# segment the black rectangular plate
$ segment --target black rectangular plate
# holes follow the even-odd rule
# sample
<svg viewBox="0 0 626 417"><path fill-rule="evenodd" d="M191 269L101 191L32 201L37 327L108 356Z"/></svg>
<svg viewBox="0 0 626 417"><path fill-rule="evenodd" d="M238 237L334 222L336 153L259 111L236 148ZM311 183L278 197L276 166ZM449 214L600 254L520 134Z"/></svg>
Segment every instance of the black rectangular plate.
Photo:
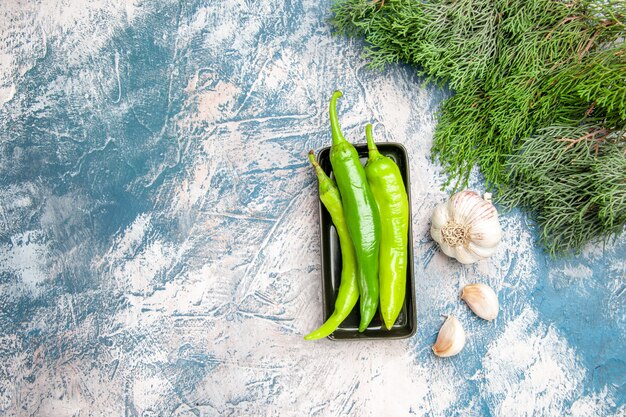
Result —
<svg viewBox="0 0 626 417"><path fill-rule="evenodd" d="M361 339L398 339L411 337L416 332L416 314L412 233L410 209L411 205L409 167L406 149L401 144L385 142L376 145L382 154L391 158L398 165L407 191L409 202L408 260L405 303L394 326L389 331L385 328L379 311L363 334L358 332L360 317L358 301L351 313L338 328L328 338L332 340ZM332 314L340 282L342 266L340 248L337 234L329 213L320 201L321 252L322 270L322 289L324 316L324 321ZM330 162L330 147L322 149L318 155L318 162L326 173L332 178L332 168ZM367 159L367 144L354 145L364 165Z"/></svg>

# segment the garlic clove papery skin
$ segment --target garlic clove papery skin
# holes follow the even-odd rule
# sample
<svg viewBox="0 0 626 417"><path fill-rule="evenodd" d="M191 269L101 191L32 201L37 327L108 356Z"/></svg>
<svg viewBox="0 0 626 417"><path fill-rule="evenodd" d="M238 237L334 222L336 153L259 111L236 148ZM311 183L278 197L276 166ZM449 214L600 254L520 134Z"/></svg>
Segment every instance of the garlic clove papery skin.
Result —
<svg viewBox="0 0 626 417"><path fill-rule="evenodd" d="M432 226L431 227L431 236L436 242L440 242L442 248L442 250L444 245L449 246L443 241L443 237L441 232L441 228L436 228ZM445 248L444 251L445 253Z"/></svg>
<svg viewBox="0 0 626 417"><path fill-rule="evenodd" d="M442 357L449 357L457 354L464 348L466 341L466 336L461 324L454 316L450 315L446 319L439 331L436 341L432 348L435 355Z"/></svg>
<svg viewBox="0 0 626 417"><path fill-rule="evenodd" d="M465 224L473 221L473 219L480 215L483 208L481 203L484 201L490 205L490 203L484 200L475 192L466 190L455 194L450 200L451 204L448 204L449 208L449 214L452 219L458 223ZM478 202L481 205L477 205Z"/></svg>
<svg viewBox="0 0 626 417"><path fill-rule="evenodd" d="M470 284L464 287L461 294L461 299L466 302L472 311L478 316L486 320L493 320L497 317L499 309L499 301L495 292L492 288L484 284Z"/></svg>
<svg viewBox="0 0 626 417"><path fill-rule="evenodd" d="M483 199L476 193L472 191L463 191L452 196L447 202L440 204L435 208L431 220L431 236L440 246L445 254L456 259L463 264L471 264L494 254L502 236L502 231L499 223L497 211L489 199Z"/></svg>
<svg viewBox="0 0 626 417"><path fill-rule="evenodd" d="M492 217L473 223L471 231L471 242L478 243L483 247L494 248L500 243L502 237L502 233L499 222L497 217Z"/></svg>
<svg viewBox="0 0 626 417"><path fill-rule="evenodd" d="M431 220L433 228L440 229L444 227L448 223L450 216L448 212L448 208L447 204L439 204L435 209Z"/></svg>
<svg viewBox="0 0 626 417"><path fill-rule="evenodd" d="M472 242L471 241L467 248L467 252L471 253L476 261L492 256L496 252L497 247L485 247L479 246Z"/></svg>
<svg viewBox="0 0 626 417"><path fill-rule="evenodd" d="M457 261L463 264L470 264L475 263L482 259L479 255L471 251L468 247L461 250L457 249L453 249L448 256L454 257Z"/></svg>

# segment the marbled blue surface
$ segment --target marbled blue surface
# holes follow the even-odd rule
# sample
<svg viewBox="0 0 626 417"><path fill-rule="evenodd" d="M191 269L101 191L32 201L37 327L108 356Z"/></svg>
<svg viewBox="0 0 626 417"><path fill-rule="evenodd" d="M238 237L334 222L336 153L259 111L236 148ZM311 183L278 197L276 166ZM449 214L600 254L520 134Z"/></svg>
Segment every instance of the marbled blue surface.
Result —
<svg viewBox="0 0 626 417"><path fill-rule="evenodd" d="M527 217L517 212L501 214L505 240L494 257L467 268L445 257L428 236L429 216L435 205L446 199L440 167L429 159L436 108L447 92L423 86L409 68L395 67L381 73L366 69L360 43L332 36L328 24L328 0L147 2L138 0L4 0L0 13L0 416L622 416L626 415L626 237L607 246L589 246L581 256L553 261L534 243L536 234ZM363 125L373 121L377 140L401 142L408 148L411 165L416 278L419 328L414 338L397 341L358 342L304 341L301 337L322 322L316 181L306 161L306 151L330 144L326 102L335 87L345 91L338 110L347 138L363 142ZM461 287L477 280L497 289L502 309L493 324L479 320L457 299ZM468 333L468 344L458 356L446 360L434 357L431 348L444 314L456 314ZM480 176L474 175L471 188L482 191Z"/></svg>

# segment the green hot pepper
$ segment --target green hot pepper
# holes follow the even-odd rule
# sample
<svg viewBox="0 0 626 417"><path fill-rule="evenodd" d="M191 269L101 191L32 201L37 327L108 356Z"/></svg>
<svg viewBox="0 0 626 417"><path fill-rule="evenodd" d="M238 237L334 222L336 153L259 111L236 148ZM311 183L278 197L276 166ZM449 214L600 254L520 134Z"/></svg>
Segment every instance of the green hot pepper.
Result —
<svg viewBox="0 0 626 417"><path fill-rule="evenodd" d="M330 103L330 119L332 134L332 145L330 153L330 160L342 200L349 233L354 245L358 266L358 283L360 295L360 317L359 332L363 332L368 327L376 312L379 301L379 285L378 280L379 258L379 250L381 233L380 216L356 149L345 139L340 130L336 109L337 99L343 95L340 91L334 91Z"/></svg>
<svg viewBox="0 0 626 417"><path fill-rule="evenodd" d="M309 158L316 172L319 184L319 193L320 199L329 213L338 235L341 252L342 266L341 279L333 313L322 326L304 337L308 341L322 338L331 334L343 321L350 313L356 304L359 297L359 293L357 281L357 262L354 247L350 238L339 192L335 184L326 174L315 159L313 151L309 151Z"/></svg>
<svg viewBox="0 0 626 417"><path fill-rule="evenodd" d="M392 159L381 154L377 149L372 136L372 127L369 123L366 127L366 132L369 154L368 161L365 167L367 178L379 210L382 224L382 235L380 243L380 304L382 317L387 329L391 329L395 322L402 308L404 302L406 289L406 274L408 258L407 246L408 242L409 208L407 195L404 183L398 167Z"/></svg>

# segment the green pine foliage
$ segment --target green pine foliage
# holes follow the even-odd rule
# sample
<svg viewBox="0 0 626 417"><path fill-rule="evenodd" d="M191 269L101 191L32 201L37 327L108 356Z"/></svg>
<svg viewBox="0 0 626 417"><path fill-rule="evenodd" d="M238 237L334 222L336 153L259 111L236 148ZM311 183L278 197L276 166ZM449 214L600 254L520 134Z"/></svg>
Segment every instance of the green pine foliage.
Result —
<svg viewBox="0 0 626 417"><path fill-rule="evenodd" d="M509 185L499 197L510 207L519 205L534 211L537 223L542 226L540 240L551 254L580 249L589 241L606 239L619 234L626 223L626 156L624 152L626 148L623 133L610 130L603 125L586 124L578 126L552 126L541 130L524 144L523 151L510 157L507 162L507 181Z"/></svg>
<svg viewBox="0 0 626 417"><path fill-rule="evenodd" d="M418 73L430 81L449 86L455 93L441 104L432 152L442 163L453 189L465 187L473 166L479 167L489 187L497 191L499 201L509 206L516 205L531 209L542 229L541 240L551 253L578 250L588 241L608 239L624 230L626 207L626 142L624 138L626 121L626 1L596 0L454 0L440 1L400 0L340 0L333 8L332 23L339 34L365 38L367 45L365 55L373 69L404 61L416 66Z"/></svg>

